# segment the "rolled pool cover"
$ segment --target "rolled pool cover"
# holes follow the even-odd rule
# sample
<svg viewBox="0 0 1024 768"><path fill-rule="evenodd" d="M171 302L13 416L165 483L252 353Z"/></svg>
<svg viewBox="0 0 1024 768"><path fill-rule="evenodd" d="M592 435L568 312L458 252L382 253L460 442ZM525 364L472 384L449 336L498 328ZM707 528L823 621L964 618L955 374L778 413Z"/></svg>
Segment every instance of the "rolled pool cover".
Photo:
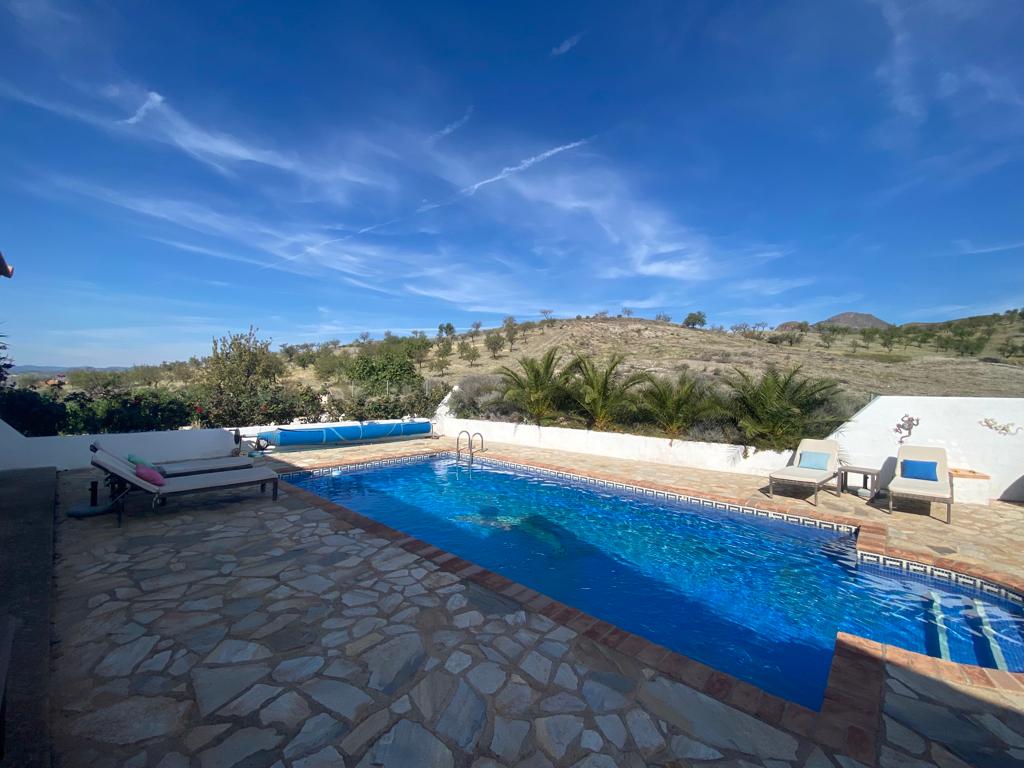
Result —
<svg viewBox="0 0 1024 768"><path fill-rule="evenodd" d="M432 425L428 419L420 420L395 420L356 422L337 426L281 428L260 432L259 439L278 447L309 445L322 445L337 444L430 434Z"/></svg>

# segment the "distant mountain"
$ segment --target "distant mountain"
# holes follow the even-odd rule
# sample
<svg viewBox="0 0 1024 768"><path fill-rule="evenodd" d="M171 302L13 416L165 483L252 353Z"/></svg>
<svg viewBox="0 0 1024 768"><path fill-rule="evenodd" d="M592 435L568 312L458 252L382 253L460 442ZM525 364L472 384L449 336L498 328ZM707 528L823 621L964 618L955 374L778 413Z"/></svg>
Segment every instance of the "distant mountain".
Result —
<svg viewBox="0 0 1024 768"><path fill-rule="evenodd" d="M856 329L873 328L884 329L890 326L890 324L871 314L855 312L844 312L833 316L816 324L817 326L826 325L833 325Z"/></svg>
<svg viewBox="0 0 1024 768"><path fill-rule="evenodd" d="M54 373L67 372L77 370L123 371L128 369L124 366L97 367L87 366L63 366L41 365L14 365L11 370L15 374L38 373Z"/></svg>
<svg viewBox="0 0 1024 768"><path fill-rule="evenodd" d="M802 328L807 328L803 321L788 321L778 324L775 328L775 330L781 332L794 331L798 331Z"/></svg>

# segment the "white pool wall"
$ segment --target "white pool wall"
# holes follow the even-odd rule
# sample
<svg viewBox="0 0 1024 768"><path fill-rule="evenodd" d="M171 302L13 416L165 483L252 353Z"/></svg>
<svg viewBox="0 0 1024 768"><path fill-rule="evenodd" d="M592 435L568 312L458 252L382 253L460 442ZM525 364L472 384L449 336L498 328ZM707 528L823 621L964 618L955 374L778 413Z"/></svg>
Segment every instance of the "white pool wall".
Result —
<svg viewBox="0 0 1024 768"><path fill-rule="evenodd" d="M954 480L954 495L959 502L987 504L991 499L1024 500L1024 398L919 397L884 396L875 399L830 436L839 442L842 462L889 470L883 477L883 486L891 477L900 436L893 429L905 414L918 418L920 423L906 440L906 444L946 447L950 466L978 471L991 476L991 480ZM507 443L527 447L546 448L620 459L645 461L668 465L763 476L789 463L793 452L758 451L750 447L585 430L481 420L454 418L447 408L447 397L436 413L436 432L453 438L463 430L482 435L486 443ZM981 423L990 418L998 425L1021 426L1018 432L1005 435Z"/></svg>

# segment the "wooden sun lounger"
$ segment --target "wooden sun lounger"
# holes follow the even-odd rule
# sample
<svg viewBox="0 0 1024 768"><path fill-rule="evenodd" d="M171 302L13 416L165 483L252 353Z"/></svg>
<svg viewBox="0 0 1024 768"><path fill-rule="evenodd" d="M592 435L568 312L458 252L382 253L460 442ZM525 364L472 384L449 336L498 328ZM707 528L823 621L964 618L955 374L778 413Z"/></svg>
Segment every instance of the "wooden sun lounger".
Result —
<svg viewBox="0 0 1024 768"><path fill-rule="evenodd" d="M125 496L134 489L151 494L154 507L171 496L259 484L261 492L265 492L267 483L272 484L272 499L278 500L278 477L275 471L266 467L241 469L168 477L163 486L157 486L136 476L134 465L93 445L92 464L107 473L111 483L113 500L117 507L118 525L121 525L124 510Z"/></svg>

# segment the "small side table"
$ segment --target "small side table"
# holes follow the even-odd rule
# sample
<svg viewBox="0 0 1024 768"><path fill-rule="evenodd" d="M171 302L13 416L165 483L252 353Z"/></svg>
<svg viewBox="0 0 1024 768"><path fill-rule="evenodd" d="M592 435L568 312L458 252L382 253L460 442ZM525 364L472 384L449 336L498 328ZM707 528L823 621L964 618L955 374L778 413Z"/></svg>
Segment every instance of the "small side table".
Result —
<svg viewBox="0 0 1024 768"><path fill-rule="evenodd" d="M866 489L870 487L871 493L868 499L869 503L879 494L879 482L880 468L863 467L852 465L844 465L838 467L838 479L840 492L848 490L848 478L849 474L858 474L863 475L863 483L862 487Z"/></svg>

